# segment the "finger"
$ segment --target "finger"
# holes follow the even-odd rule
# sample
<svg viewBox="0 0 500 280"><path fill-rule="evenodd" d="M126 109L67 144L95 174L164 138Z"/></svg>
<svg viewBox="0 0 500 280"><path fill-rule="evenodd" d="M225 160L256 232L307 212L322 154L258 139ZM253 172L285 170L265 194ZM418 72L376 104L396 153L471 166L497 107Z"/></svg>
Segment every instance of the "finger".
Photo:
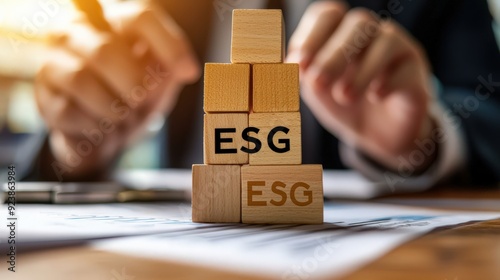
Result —
<svg viewBox="0 0 500 280"><path fill-rule="evenodd" d="M343 2L321 1L310 4L303 16L297 28L291 37L288 49L289 55L287 59L288 62L299 63L302 69L305 70L313 57L338 26L347 10L346 6Z"/></svg>
<svg viewBox="0 0 500 280"><path fill-rule="evenodd" d="M66 162L76 155L87 159L71 163L77 164L79 166L71 166L76 168L70 170L71 176L84 176L90 172L98 172L97 168L107 168L101 165L108 163L109 159L116 155L117 151L122 148L121 145L116 145L119 143L120 133L115 133L107 134L108 141L104 141L96 145L92 143L83 135L70 135L59 130L51 130L49 138L49 144L54 157L58 160Z"/></svg>
<svg viewBox="0 0 500 280"><path fill-rule="evenodd" d="M353 62L361 55L363 50L370 44L373 38L373 34L377 34L378 24L377 18L365 9L356 9L347 13L337 29L327 42L319 51L315 57L306 75L308 80L314 84L316 88L327 88L342 75L349 63Z"/></svg>
<svg viewBox="0 0 500 280"><path fill-rule="evenodd" d="M176 103L179 93L181 89L181 85L173 80L167 80L164 86L164 90L156 92L150 97L140 109L144 115L150 114L168 114L173 108Z"/></svg>
<svg viewBox="0 0 500 280"><path fill-rule="evenodd" d="M69 50L81 58L102 80L105 84L109 86L118 97L123 97L130 93L133 88L141 84L142 78L145 74L144 68L133 54L130 46L125 43L121 38L113 34L100 32L87 25L81 24L77 24L71 28L71 34L69 34L64 46Z"/></svg>
<svg viewBox="0 0 500 280"><path fill-rule="evenodd" d="M171 111L175 104L181 88L184 85L171 76L166 76L162 79L148 75L144 78L142 87L138 87L129 94L123 101L133 112L133 114L126 114L127 116L126 126L132 126L139 122L141 122L145 115L149 115L151 113L159 113L164 115ZM159 73L163 72L162 65L159 63L152 63L147 66Z"/></svg>
<svg viewBox="0 0 500 280"><path fill-rule="evenodd" d="M176 102L176 100L183 85L179 83L171 77L168 77L162 86L162 90L155 91L136 108L134 110L134 114L128 116L126 122L122 122L121 131L131 134L130 135L128 144L134 142L143 135L144 130L151 124L151 122L156 120L160 117L165 117L173 108Z"/></svg>
<svg viewBox="0 0 500 280"><path fill-rule="evenodd" d="M427 82L418 63L413 60L408 59L399 62L393 69L390 69L389 73L383 74L385 78L378 78L381 80L377 85L372 87L371 93L378 102L388 97L389 94L396 92L406 95L412 94L413 95L420 96L422 91L426 93L422 95L427 95L426 88ZM414 94L418 92L418 94Z"/></svg>
<svg viewBox="0 0 500 280"><path fill-rule="evenodd" d="M190 43L182 30L170 16L162 12L161 8L155 6L151 2L145 6L142 3L132 2L120 4L123 9L129 10L126 16L120 16L121 27L118 32L144 40L151 51L162 63L169 73L178 79L184 82L192 82L198 79L201 73L201 70L195 54L191 47ZM115 14L124 13L116 10Z"/></svg>
<svg viewBox="0 0 500 280"><path fill-rule="evenodd" d="M347 66L342 75L332 84L331 89L331 93L334 100L341 106L347 107L355 104L359 100L359 96L351 92L347 83L348 77L355 76L359 68L359 63L351 63L347 65Z"/></svg>
<svg viewBox="0 0 500 280"><path fill-rule="evenodd" d="M427 106L429 97L428 90L428 85L420 66L416 63L410 60L406 60L398 65L388 76L387 80L377 92L377 98L383 102L383 106L388 109L384 110L394 122L394 131L404 131L408 142L418 136L420 130L411 128L417 127L421 127L425 114L427 114ZM387 108L398 108L398 110L390 110ZM403 143L407 143L405 140Z"/></svg>
<svg viewBox="0 0 500 280"><path fill-rule="evenodd" d="M134 114L128 116L126 122L123 122L123 126L125 130L131 131L148 123L151 117L161 115L163 116L168 114L174 106L182 85L172 79L166 81L162 86L162 90L154 91L134 109Z"/></svg>
<svg viewBox="0 0 500 280"><path fill-rule="evenodd" d="M40 113L44 118L50 130L60 130L72 135L76 135L81 133L82 129L88 128L92 128L96 125L94 119L85 114L79 107L66 96L60 92L45 83L37 82L36 89L36 100Z"/></svg>
<svg viewBox="0 0 500 280"><path fill-rule="evenodd" d="M103 86L101 82L95 77L91 70L84 66L82 61L77 57L66 52L62 51L54 51L52 55L51 61L46 64L40 72L40 78L45 80L49 84L58 91L67 95L72 101L95 119L107 117L117 120L117 116L111 112L111 107L113 103L118 98L109 93L110 90Z"/></svg>
<svg viewBox="0 0 500 280"><path fill-rule="evenodd" d="M380 73L385 71L393 65L397 64L399 60L404 59L412 54L412 47L402 30L396 25L385 21L381 26L381 29L379 35L367 49L366 52L361 59L359 68L356 74L348 77L347 85L349 89L354 94L363 94L369 85Z"/></svg>

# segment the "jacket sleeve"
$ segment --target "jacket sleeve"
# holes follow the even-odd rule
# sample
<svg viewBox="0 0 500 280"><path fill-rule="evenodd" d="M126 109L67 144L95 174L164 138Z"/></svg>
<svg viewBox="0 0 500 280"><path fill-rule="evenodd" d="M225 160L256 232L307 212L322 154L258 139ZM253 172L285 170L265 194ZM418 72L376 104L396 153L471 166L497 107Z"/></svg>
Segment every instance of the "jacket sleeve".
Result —
<svg viewBox="0 0 500 280"><path fill-rule="evenodd" d="M486 0L449 1L441 17L442 25L434 31L438 36L428 38L424 41L435 75L442 85L439 98L445 109L453 114L458 121L456 125L463 132L466 152L466 171L460 181L469 184L481 185L486 184L490 185L500 182L500 51L493 30L493 20Z"/></svg>
<svg viewBox="0 0 500 280"><path fill-rule="evenodd" d="M371 179L377 181L385 181L390 187L416 191L427 188L453 174L456 184L493 185L500 182L500 132L500 53L493 31L493 21L486 0L476 0L444 1L427 1L420 10L411 16L416 20L408 21L408 14L404 15L402 24L420 41L426 50L433 69L433 73L437 80L434 99L429 112L445 136L445 140L440 145L436 162L425 172L416 176L407 176L386 171L351 147L345 145L341 146L341 156L348 165L357 169Z"/></svg>
<svg viewBox="0 0 500 280"><path fill-rule="evenodd" d="M456 129L460 131L464 138L465 162L465 170L455 170L457 182L469 185L494 185L500 181L500 53L493 29L494 21L489 9L487 0L447 0L435 1L429 0L424 3L422 9L413 14L401 19L406 27L422 44L426 51L433 69L434 76L439 80L441 87L437 97L450 118L456 119ZM408 7L417 3L405 1Z"/></svg>

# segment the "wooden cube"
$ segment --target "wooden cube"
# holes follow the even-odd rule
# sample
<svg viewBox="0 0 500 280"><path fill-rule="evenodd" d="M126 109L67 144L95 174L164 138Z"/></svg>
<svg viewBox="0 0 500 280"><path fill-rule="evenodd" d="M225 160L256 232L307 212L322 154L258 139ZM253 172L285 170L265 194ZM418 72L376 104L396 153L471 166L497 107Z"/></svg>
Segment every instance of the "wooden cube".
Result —
<svg viewBox="0 0 500 280"><path fill-rule="evenodd" d="M249 112L250 108L250 64L233 64L211 63L205 64L204 83L204 111L208 113L211 112Z"/></svg>
<svg viewBox="0 0 500 280"><path fill-rule="evenodd" d="M240 194L241 174L241 166L237 165L192 165L192 222L220 223L238 223L241 219L241 198Z"/></svg>
<svg viewBox="0 0 500 280"><path fill-rule="evenodd" d="M248 142L243 140L241 135L243 130L248 127L248 114L236 113L238 114L224 114L205 114L204 119L204 164L247 164L249 158L248 154L241 151L241 147L248 147Z"/></svg>
<svg viewBox="0 0 500 280"><path fill-rule="evenodd" d="M261 144L261 149L254 153L250 153L249 160L249 165L273 165L296 164L302 164L301 127L301 117L300 112L290 112L288 113L251 113L249 116L249 126L260 129L258 133L249 133L248 135L258 139ZM250 142L249 149L253 149L255 144Z"/></svg>
<svg viewBox="0 0 500 280"><path fill-rule="evenodd" d="M323 223L323 198L322 165L314 165L264 166L251 166L247 165L242 167L241 172L242 185L241 197L242 201L241 205L242 223L264 223L275 224L279 223L302 224L319 224Z"/></svg>
<svg viewBox="0 0 500 280"><path fill-rule="evenodd" d="M278 9L236 9L233 10L232 27L231 58L231 63L282 63L284 56L284 28L282 12Z"/></svg>
<svg viewBox="0 0 500 280"><path fill-rule="evenodd" d="M253 78L253 87L252 91L253 112L298 112L300 107L299 80L299 65L294 63L288 64L256 64L252 66Z"/></svg>

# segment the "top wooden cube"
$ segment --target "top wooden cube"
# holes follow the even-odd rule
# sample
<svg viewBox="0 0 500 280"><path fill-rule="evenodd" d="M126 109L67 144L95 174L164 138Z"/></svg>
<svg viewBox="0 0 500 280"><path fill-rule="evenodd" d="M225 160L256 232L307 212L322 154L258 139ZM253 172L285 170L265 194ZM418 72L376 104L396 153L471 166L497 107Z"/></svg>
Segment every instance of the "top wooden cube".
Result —
<svg viewBox="0 0 500 280"><path fill-rule="evenodd" d="M233 9L232 28L231 59L231 63L282 63L284 58L284 24L281 10L277 9Z"/></svg>

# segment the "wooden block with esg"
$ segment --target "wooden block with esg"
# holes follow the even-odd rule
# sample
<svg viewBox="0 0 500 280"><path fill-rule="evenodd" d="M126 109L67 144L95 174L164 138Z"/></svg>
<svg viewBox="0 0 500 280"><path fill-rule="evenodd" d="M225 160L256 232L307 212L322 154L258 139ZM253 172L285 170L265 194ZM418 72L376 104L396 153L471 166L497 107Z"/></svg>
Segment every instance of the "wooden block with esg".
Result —
<svg viewBox="0 0 500 280"><path fill-rule="evenodd" d="M236 113L227 113L223 114L205 114L204 119L204 164L244 164L248 163L248 153L244 153L241 149L243 147L248 147L248 142L242 139L242 132L248 125L248 114Z"/></svg>
<svg viewBox="0 0 500 280"><path fill-rule="evenodd" d="M250 108L250 64L233 64L211 63L205 64L204 81L204 111L208 113L211 112L249 112Z"/></svg>
<svg viewBox="0 0 500 280"><path fill-rule="evenodd" d="M241 218L240 212L241 201L240 190L241 178L240 176L241 166L237 165L192 165L192 172L193 179L192 186L192 222L222 223L239 223Z"/></svg>
<svg viewBox="0 0 500 280"><path fill-rule="evenodd" d="M302 224L319 224L323 223L323 196L322 165L316 165L262 166L248 166L242 166L241 172L242 186L241 198L242 202L241 207L242 223L258 223L275 224L279 223Z"/></svg>
<svg viewBox="0 0 500 280"><path fill-rule="evenodd" d="M278 9L237 9L233 10L232 27L231 56L231 63L282 63L284 56L284 28L282 12Z"/></svg>
<svg viewBox="0 0 500 280"><path fill-rule="evenodd" d="M301 125L301 117L300 112L289 112L287 113L251 113L249 116L249 126L259 129L258 133L252 132L251 131L246 134L250 137L248 147L250 151L249 160L249 165L273 165L296 164L302 164ZM257 152L256 146L261 146Z"/></svg>

